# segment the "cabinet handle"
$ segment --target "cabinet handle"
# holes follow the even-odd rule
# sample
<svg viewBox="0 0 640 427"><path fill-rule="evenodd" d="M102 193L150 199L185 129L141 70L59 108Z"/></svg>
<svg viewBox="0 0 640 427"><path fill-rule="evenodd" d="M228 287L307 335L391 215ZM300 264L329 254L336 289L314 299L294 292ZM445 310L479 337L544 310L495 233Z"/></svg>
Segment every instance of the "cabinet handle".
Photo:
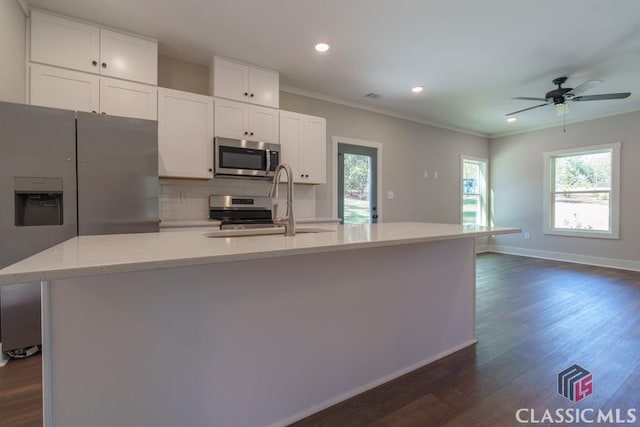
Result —
<svg viewBox="0 0 640 427"><path fill-rule="evenodd" d="M251 92L250 97L254 97L254 94L252 93Z"/></svg>
<svg viewBox="0 0 640 427"><path fill-rule="evenodd" d="M305 174L305 178L308 178L310 176L307 174Z"/></svg>
<svg viewBox="0 0 640 427"><path fill-rule="evenodd" d="M211 168L209 168L208 171L211 172L214 170Z"/></svg>
<svg viewBox="0 0 640 427"><path fill-rule="evenodd" d="M92 113L97 113L97 111L93 110L92 109Z"/></svg>
<svg viewBox="0 0 640 427"><path fill-rule="evenodd" d="M102 66L103 68L107 68L107 64L104 62L103 61Z"/></svg>
<svg viewBox="0 0 640 427"><path fill-rule="evenodd" d="M248 131L247 133L245 130L244 135L248 135Z"/></svg>
<svg viewBox="0 0 640 427"><path fill-rule="evenodd" d="M102 112L101 114L106 115L107 113L106 112Z"/></svg>
<svg viewBox="0 0 640 427"><path fill-rule="evenodd" d="M97 66L98 64L98 62L94 60L93 59L92 64L93 66Z"/></svg>
<svg viewBox="0 0 640 427"><path fill-rule="evenodd" d="M246 93L245 91L244 96L248 96L249 95L247 91Z"/></svg>
<svg viewBox="0 0 640 427"><path fill-rule="evenodd" d="M304 178L304 174L301 174L301 178Z"/></svg>
<svg viewBox="0 0 640 427"><path fill-rule="evenodd" d="M252 136L255 134L252 132L250 132L250 135Z"/></svg>

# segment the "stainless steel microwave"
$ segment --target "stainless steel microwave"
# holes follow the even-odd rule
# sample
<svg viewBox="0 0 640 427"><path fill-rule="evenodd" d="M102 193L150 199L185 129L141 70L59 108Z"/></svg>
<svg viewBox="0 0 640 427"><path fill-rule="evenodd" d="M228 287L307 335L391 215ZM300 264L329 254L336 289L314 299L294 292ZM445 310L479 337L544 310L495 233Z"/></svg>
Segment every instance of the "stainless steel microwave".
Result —
<svg viewBox="0 0 640 427"><path fill-rule="evenodd" d="M214 172L215 176L239 177L252 178L268 178L273 176L276 168L280 161L280 145L255 141L235 139L220 137L215 137L214 144Z"/></svg>

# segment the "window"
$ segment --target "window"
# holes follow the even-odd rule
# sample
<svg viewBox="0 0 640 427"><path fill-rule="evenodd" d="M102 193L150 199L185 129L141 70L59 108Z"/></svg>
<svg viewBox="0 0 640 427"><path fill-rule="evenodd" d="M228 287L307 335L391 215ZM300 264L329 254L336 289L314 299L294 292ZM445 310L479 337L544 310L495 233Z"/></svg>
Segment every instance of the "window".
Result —
<svg viewBox="0 0 640 427"><path fill-rule="evenodd" d="M619 179L620 143L549 152L544 153L545 170L544 193L544 228L545 234L552 234L585 237L610 238L615 239L619 238Z"/></svg>
<svg viewBox="0 0 640 427"><path fill-rule="evenodd" d="M488 217L487 213L488 209L487 196L487 160L463 156L461 159L461 223L464 225L479 225L486 226Z"/></svg>

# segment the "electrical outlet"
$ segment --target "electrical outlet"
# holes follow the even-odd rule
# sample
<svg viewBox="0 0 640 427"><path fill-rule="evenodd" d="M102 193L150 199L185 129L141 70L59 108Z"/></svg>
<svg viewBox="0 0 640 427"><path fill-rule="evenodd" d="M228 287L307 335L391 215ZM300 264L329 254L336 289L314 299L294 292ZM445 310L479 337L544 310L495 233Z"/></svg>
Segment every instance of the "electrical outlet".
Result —
<svg viewBox="0 0 640 427"><path fill-rule="evenodd" d="M388 191L387 193L387 197L389 200L394 199L394 192L392 191Z"/></svg>
<svg viewBox="0 0 640 427"><path fill-rule="evenodd" d="M433 173L434 179L438 179L439 175L439 173L440 172L436 171Z"/></svg>
<svg viewBox="0 0 640 427"><path fill-rule="evenodd" d="M180 194L180 201L181 203L185 203L188 197L188 193L183 191L181 191Z"/></svg>
<svg viewBox="0 0 640 427"><path fill-rule="evenodd" d="M530 240L531 238L531 236L529 232L524 232L523 234L523 238L526 240Z"/></svg>
<svg viewBox="0 0 640 427"><path fill-rule="evenodd" d="M424 170L424 178L428 178L429 177L428 172L427 170Z"/></svg>

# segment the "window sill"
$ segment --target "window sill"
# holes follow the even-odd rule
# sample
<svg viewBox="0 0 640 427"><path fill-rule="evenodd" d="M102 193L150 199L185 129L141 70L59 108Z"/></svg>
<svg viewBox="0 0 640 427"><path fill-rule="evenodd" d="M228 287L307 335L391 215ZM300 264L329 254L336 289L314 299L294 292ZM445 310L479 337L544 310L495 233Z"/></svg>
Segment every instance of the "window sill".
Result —
<svg viewBox="0 0 640 427"><path fill-rule="evenodd" d="M619 232L593 231L586 231L555 229L550 230L545 230L544 233L546 235L550 235L570 237L593 238L602 239L619 240Z"/></svg>

